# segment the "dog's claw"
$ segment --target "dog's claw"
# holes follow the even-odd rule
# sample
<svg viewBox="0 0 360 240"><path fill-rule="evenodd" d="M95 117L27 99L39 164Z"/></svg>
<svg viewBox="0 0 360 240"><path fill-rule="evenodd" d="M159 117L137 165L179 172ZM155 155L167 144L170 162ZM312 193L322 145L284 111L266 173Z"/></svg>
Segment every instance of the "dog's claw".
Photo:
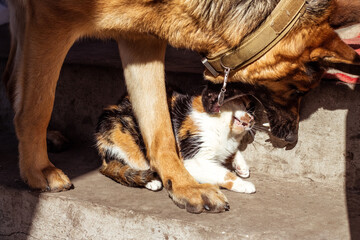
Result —
<svg viewBox="0 0 360 240"><path fill-rule="evenodd" d="M230 206L229 203L226 203L224 209L225 207L225 211L229 211L230 210Z"/></svg>
<svg viewBox="0 0 360 240"><path fill-rule="evenodd" d="M25 173L22 174L23 181L29 185L32 190L43 192L58 192L73 189L74 187L69 178L59 169L53 166L49 166L41 170L30 172L33 174Z"/></svg>
<svg viewBox="0 0 360 240"><path fill-rule="evenodd" d="M208 211L210 211L210 207L208 205L204 205L204 209Z"/></svg>
<svg viewBox="0 0 360 240"><path fill-rule="evenodd" d="M187 211L191 213L212 212L217 213L224 212L227 207L227 200L225 195L220 191L218 187L210 184L196 184L193 186L187 186L185 191L183 187L178 189L174 188L169 192L173 200L178 207L183 208L185 207ZM187 193L184 195L178 195L174 194L174 190L180 193Z"/></svg>

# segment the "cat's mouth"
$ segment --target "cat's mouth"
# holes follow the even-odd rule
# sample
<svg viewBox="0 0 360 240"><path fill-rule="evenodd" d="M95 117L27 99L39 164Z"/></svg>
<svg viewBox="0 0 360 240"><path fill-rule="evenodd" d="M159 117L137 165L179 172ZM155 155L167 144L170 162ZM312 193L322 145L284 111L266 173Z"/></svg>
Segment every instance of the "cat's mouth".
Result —
<svg viewBox="0 0 360 240"><path fill-rule="evenodd" d="M234 121L234 126L238 128L240 128L246 130L250 130L253 126L253 121L251 121L247 122L240 119L234 116L233 115Z"/></svg>

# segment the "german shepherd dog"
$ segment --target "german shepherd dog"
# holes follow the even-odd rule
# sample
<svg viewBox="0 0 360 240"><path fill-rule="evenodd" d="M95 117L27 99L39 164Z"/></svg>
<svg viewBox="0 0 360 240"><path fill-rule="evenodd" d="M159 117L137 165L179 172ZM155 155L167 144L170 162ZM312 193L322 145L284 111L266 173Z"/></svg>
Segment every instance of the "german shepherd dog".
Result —
<svg viewBox="0 0 360 240"><path fill-rule="evenodd" d="M164 62L165 48L168 43L174 47L191 49L207 56L213 56L237 47L247 35L255 30L274 9L280 0L98 0L9 0L11 41L11 49L4 77L4 81L15 112L14 122L19 143L19 164L21 177L31 188L46 191L63 191L71 188L72 184L68 177L48 160L46 141L46 133L53 106L56 86L60 70L67 52L76 40L83 37L110 38L117 40L124 71L125 81L133 108L147 149L151 168L157 172L170 196L176 205L190 212L198 213L203 211L220 212L230 209L226 198L217 187L207 184L198 184L185 169L177 154L166 98L164 75ZM307 0L305 11L290 32L264 55L253 63L243 68L230 72L229 83L241 83L261 101L267 110L272 134L291 142L297 139L299 104L302 96L317 84L324 70L329 67L359 72L359 56L341 40L329 25L329 16L333 13L335 6L333 0ZM224 79L222 73L215 78L207 69L204 74L207 80L221 85ZM209 103L208 109L212 108L212 92L208 89Z"/></svg>

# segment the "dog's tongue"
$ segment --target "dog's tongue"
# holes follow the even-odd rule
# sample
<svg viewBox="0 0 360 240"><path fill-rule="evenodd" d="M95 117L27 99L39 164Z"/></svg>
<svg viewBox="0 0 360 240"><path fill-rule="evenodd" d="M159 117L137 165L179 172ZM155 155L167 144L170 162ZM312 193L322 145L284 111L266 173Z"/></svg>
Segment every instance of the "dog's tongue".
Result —
<svg viewBox="0 0 360 240"><path fill-rule="evenodd" d="M339 80L343 82L354 84L360 84L360 76L353 75L336 70L330 69L324 76L324 78L329 79L335 79ZM349 39L343 39L343 41L353 48L354 48L357 53L360 54L360 33L357 37Z"/></svg>

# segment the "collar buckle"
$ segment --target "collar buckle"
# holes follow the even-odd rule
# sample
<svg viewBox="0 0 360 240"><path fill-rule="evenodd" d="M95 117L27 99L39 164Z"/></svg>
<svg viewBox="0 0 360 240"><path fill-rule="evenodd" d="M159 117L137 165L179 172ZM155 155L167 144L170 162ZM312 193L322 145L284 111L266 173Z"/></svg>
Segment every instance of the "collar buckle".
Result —
<svg viewBox="0 0 360 240"><path fill-rule="evenodd" d="M201 61L203 64L209 71L214 77L217 77L219 74L213 66L211 65L206 57L203 57Z"/></svg>

